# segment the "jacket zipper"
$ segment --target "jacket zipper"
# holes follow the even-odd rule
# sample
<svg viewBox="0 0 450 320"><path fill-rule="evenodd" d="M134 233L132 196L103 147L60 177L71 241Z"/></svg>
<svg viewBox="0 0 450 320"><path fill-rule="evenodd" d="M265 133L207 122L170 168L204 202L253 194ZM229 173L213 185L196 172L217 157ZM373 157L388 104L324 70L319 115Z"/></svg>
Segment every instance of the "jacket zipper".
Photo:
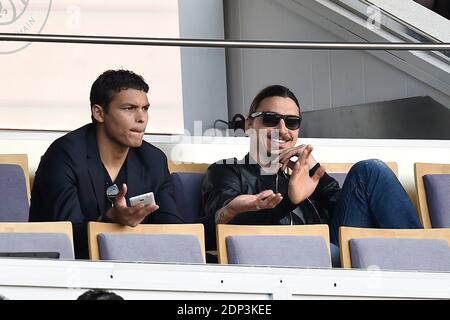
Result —
<svg viewBox="0 0 450 320"><path fill-rule="evenodd" d="M315 213L316 213L317 216L319 220L319 222L322 222L321 218L318 212L318 211L311 200L308 198L306 198L313 208Z"/></svg>

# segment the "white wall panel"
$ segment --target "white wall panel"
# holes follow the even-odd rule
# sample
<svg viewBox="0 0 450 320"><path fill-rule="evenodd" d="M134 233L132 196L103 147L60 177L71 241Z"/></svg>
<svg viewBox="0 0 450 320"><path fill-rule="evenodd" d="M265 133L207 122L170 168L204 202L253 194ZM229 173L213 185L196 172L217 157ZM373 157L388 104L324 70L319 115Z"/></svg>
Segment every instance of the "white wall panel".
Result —
<svg viewBox="0 0 450 320"><path fill-rule="evenodd" d="M406 92L406 74L395 69L376 58L367 54L363 56L364 67L366 72L364 73L365 95L365 99L367 103L378 101L383 101L403 98L407 97Z"/></svg>
<svg viewBox="0 0 450 320"><path fill-rule="evenodd" d="M91 85L98 75L108 69L129 69L141 74L150 85L149 99L151 104L150 119L146 132L169 133L183 132L183 102L182 95L180 49L176 47L158 47L47 43L34 43L16 52L6 52L10 43L0 43L0 63L1 67L0 88L0 128L59 130L72 130L90 121L89 93ZM112 36L155 37L179 37L178 0L132 0L124 2L106 2L83 0L59 1L42 0L29 2L22 16L36 17L51 4L48 18L42 29L43 34L66 34ZM0 24L0 32L20 32L26 22L19 19L5 24ZM37 33L41 30L31 25L24 33Z"/></svg>
<svg viewBox="0 0 450 320"><path fill-rule="evenodd" d="M315 106L316 109L323 109L330 108L332 100L331 93L331 51L312 51L312 87L313 95L312 106Z"/></svg>
<svg viewBox="0 0 450 320"><path fill-rule="evenodd" d="M218 119L228 120L227 99L227 91L225 57L225 49L217 48L205 48L183 47L181 50L184 118L185 129L192 134L194 130L194 121L202 121L203 130L213 127L214 121ZM179 0L180 28L180 38L187 38L224 39L223 5L222 0Z"/></svg>
<svg viewBox="0 0 450 320"><path fill-rule="evenodd" d="M331 56L330 61L331 66L330 70L331 74L331 86L332 106L336 107L364 103L364 92L365 88L364 81L364 67L361 53L354 51L331 51Z"/></svg>

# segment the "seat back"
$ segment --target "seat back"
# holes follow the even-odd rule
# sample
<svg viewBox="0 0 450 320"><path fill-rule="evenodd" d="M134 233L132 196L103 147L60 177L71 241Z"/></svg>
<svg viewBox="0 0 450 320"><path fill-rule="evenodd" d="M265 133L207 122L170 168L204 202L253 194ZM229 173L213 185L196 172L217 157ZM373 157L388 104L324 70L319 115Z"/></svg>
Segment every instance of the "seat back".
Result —
<svg viewBox="0 0 450 320"><path fill-rule="evenodd" d="M88 234L89 252L91 260L117 260L138 261L203 263L205 259L204 229L202 224L141 224L134 228L112 223L89 222L88 227Z"/></svg>
<svg viewBox="0 0 450 320"><path fill-rule="evenodd" d="M329 231L327 225L264 226L252 226L219 224L217 227L217 239L219 263L224 264L232 263L258 265L315 267L331 267L329 240Z"/></svg>
<svg viewBox="0 0 450 320"><path fill-rule="evenodd" d="M348 173L338 172L327 172L329 176L330 176L336 180L338 182L341 189L345 181L347 174Z"/></svg>
<svg viewBox="0 0 450 320"><path fill-rule="evenodd" d="M427 271L450 271L450 229L384 229L340 227L340 240L341 260L344 268L367 268L374 265L382 269L410 270Z"/></svg>
<svg viewBox="0 0 450 320"><path fill-rule="evenodd" d="M168 166L169 172L173 173L174 172L187 172L204 173L206 172L209 166L209 164L203 163L189 163L172 161L168 161Z"/></svg>
<svg viewBox="0 0 450 320"><path fill-rule="evenodd" d="M22 168L25 179L26 186L27 198L30 199L30 181L29 172L28 159L28 155L26 154L0 154L0 164L14 164L18 165Z"/></svg>
<svg viewBox="0 0 450 320"><path fill-rule="evenodd" d="M39 252L42 257L46 257L48 253L58 253L60 259L74 259L73 239L72 226L71 222L66 221L62 222L28 222L6 223L0 223L0 251L2 255L14 253L15 254L10 256L20 256L24 253L36 253L35 257L39 257Z"/></svg>
<svg viewBox="0 0 450 320"><path fill-rule="evenodd" d="M351 168L354 164L355 163L322 163L322 164L326 169L327 173L337 181L342 188L342 186L345 180L347 174ZM397 177L398 175L398 166L396 162L386 162L386 165L394 172Z"/></svg>
<svg viewBox="0 0 450 320"><path fill-rule="evenodd" d="M179 211L187 223L193 223L205 215L202 209L201 188L203 179L205 175L204 173L190 172L173 172L171 175L171 180L173 188L175 200Z"/></svg>
<svg viewBox="0 0 450 320"><path fill-rule="evenodd" d="M29 213L29 202L27 192L26 180L22 169L19 165L13 164L0 164L0 193L1 197L0 206L0 222L24 222L28 221Z"/></svg>
<svg viewBox="0 0 450 320"><path fill-rule="evenodd" d="M435 227L437 228L450 227L450 164L415 163L414 168L415 184L417 195L419 215L424 228L430 228Z"/></svg>
<svg viewBox="0 0 450 320"><path fill-rule="evenodd" d="M169 160L168 165L171 175L171 181L173 186L175 201L180 212L187 223L201 223L204 225L206 248L206 250L215 250L216 246L215 221L215 216L206 216L203 210L201 192L202 181L209 165L204 163L177 163Z"/></svg>

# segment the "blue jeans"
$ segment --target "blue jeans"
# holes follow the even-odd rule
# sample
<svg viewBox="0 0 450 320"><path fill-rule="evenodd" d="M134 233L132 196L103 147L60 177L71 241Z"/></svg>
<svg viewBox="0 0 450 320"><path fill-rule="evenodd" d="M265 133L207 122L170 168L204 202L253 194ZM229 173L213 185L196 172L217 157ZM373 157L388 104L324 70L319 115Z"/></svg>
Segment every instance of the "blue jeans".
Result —
<svg viewBox="0 0 450 320"><path fill-rule="evenodd" d="M377 228L406 229L415 229L422 228L417 212L405 190L395 175L385 163L380 160L372 159L358 162L351 169L346 177L343 187L329 224L330 230L331 242L339 246L339 226Z"/></svg>

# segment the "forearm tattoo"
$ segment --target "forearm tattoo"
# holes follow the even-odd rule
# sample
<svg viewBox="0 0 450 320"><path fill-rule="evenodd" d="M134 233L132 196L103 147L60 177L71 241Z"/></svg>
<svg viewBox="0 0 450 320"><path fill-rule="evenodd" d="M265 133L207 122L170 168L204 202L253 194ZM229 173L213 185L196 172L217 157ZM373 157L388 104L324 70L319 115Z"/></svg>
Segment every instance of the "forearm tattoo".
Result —
<svg viewBox="0 0 450 320"><path fill-rule="evenodd" d="M225 209L224 207L220 209L216 212L215 217L215 223L218 224L222 223L225 219Z"/></svg>

